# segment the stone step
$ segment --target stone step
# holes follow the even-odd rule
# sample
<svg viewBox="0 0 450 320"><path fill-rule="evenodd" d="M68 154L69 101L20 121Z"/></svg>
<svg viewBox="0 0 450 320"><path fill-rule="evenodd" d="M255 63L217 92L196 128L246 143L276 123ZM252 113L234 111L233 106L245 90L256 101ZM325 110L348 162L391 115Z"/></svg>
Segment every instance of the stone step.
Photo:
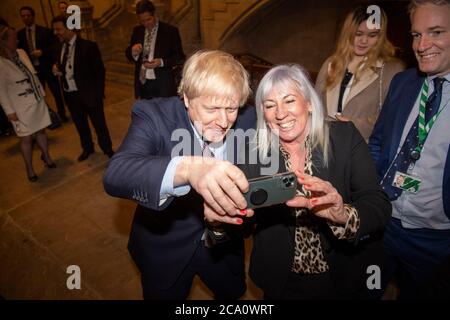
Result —
<svg viewBox="0 0 450 320"><path fill-rule="evenodd" d="M134 84L134 76L133 74L129 74L118 72L116 72L106 69L106 81L114 82L116 83L133 86Z"/></svg>

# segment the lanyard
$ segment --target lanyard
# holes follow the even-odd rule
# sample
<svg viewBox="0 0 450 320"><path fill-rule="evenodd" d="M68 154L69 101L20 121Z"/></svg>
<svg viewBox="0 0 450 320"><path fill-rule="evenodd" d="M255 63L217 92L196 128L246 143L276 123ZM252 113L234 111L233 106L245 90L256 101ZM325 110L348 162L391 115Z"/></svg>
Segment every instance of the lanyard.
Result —
<svg viewBox="0 0 450 320"><path fill-rule="evenodd" d="M425 124L425 118L426 106L428 98L428 92L429 86L428 79L426 79L422 87L421 94L419 110L418 129L418 144L412 154L413 158L417 157L416 161L419 158L425 142L430 131L443 109L438 112Z"/></svg>

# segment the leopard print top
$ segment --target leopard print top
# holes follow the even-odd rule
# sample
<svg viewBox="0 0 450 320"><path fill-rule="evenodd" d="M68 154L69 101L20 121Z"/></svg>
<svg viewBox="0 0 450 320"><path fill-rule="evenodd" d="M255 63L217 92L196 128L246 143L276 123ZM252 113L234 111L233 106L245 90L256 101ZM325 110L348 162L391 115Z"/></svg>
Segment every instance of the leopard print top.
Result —
<svg viewBox="0 0 450 320"><path fill-rule="evenodd" d="M295 208L294 212L296 219L294 259L292 267L292 271L297 273L312 274L318 274L328 272L329 266L323 254L319 231L319 219L311 212L306 208ZM339 239L349 239L354 237L358 231L360 222L357 210L350 205L345 204L344 207L349 218L345 226L339 225L329 221L327 222L334 235ZM305 141L306 159L305 157L304 174L313 175L313 167L310 137L308 136ZM280 150L283 156L287 170L291 170L292 165L290 159L290 155L280 145ZM296 195L299 196L311 197L311 192L307 190L301 184L301 188L297 189Z"/></svg>

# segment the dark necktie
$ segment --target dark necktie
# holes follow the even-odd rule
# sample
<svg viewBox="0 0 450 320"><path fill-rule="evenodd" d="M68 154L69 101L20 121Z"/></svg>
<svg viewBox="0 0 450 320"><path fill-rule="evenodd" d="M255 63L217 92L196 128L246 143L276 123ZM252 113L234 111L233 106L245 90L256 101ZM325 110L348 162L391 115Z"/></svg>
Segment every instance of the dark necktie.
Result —
<svg viewBox="0 0 450 320"><path fill-rule="evenodd" d="M441 78L435 77L437 78L433 79L434 85L434 90L432 94L429 98L426 105L425 119L425 123L429 123L427 122L438 112L442 97L442 92L443 84L446 80L445 78Z"/></svg>
<svg viewBox="0 0 450 320"><path fill-rule="evenodd" d="M407 173L408 168L412 161L411 154L418 144L418 123L419 115L415 120L407 135L405 140L397 156L394 160L381 184L382 187L389 197L391 201L397 199L401 194L403 190L399 188L392 186L396 171ZM425 115L426 123L438 112L442 96L442 86L445 79L441 78L436 78L433 80L434 84L434 90L432 94L428 99L426 105L426 111Z"/></svg>
<svg viewBox="0 0 450 320"><path fill-rule="evenodd" d="M68 42L66 43L65 44L65 48L61 65L61 71L63 75L62 79L64 88L66 90L68 90L68 83L66 77L66 67L69 55L70 47L70 43Z"/></svg>
<svg viewBox="0 0 450 320"><path fill-rule="evenodd" d="M34 50L35 52L35 47L33 39L32 29L31 27L27 27L27 42L28 44L30 57L33 64L35 66L39 64L39 62L38 58L31 56L31 54Z"/></svg>

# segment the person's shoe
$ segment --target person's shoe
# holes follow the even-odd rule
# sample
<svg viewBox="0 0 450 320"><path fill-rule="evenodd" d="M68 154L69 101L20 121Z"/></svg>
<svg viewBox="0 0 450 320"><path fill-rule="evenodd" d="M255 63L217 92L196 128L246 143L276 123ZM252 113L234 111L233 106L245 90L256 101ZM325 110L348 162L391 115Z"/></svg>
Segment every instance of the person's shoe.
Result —
<svg viewBox="0 0 450 320"><path fill-rule="evenodd" d="M29 177L31 176L28 176L28 180L31 182L36 182L38 180L38 176L36 175L32 175L34 176Z"/></svg>
<svg viewBox="0 0 450 320"><path fill-rule="evenodd" d="M105 155L107 155L109 159L110 158L116 153L112 150L108 152L105 152Z"/></svg>
<svg viewBox="0 0 450 320"><path fill-rule="evenodd" d="M83 151L79 157L78 156L78 161L80 162L86 160L93 152L94 154L94 151L88 150L83 150Z"/></svg>
<svg viewBox="0 0 450 320"><path fill-rule="evenodd" d="M57 164L53 162L51 163L47 163L43 154L42 153L40 159L41 157L41 159L44 163L47 168L53 169L57 167L56 165Z"/></svg>

